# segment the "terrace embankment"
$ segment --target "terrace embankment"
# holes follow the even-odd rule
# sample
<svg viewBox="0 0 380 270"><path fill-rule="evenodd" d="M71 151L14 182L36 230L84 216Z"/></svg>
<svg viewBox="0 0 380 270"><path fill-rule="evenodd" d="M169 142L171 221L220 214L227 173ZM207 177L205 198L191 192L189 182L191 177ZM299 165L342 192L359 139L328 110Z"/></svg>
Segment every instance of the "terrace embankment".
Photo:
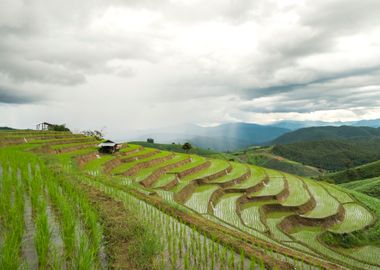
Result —
<svg viewBox="0 0 380 270"><path fill-rule="evenodd" d="M76 158L76 162L79 168L83 168L89 161L96 159L99 155L100 154L96 151L92 152L77 156Z"/></svg>
<svg viewBox="0 0 380 270"><path fill-rule="evenodd" d="M122 175L127 176L132 176L136 174L139 170L147 168L158 164L171 159L176 155L173 153L171 153L171 154L161 157L154 159L135 164L133 167L122 173Z"/></svg>
<svg viewBox="0 0 380 270"><path fill-rule="evenodd" d="M104 163L103 167L103 171L106 175L111 173L113 169L119 166L124 163L129 162L136 160L146 158L154 155L159 151L153 151L139 156L135 156L133 160L133 158L124 158L127 157L133 154L137 153L143 150L145 148L141 147L136 148L128 150L128 151L121 152L117 152L116 154L116 158L110 160Z"/></svg>
<svg viewBox="0 0 380 270"><path fill-rule="evenodd" d="M103 164L103 173L107 174L111 173L112 170L117 167L124 163L124 162L120 157L116 157L108 161Z"/></svg>
<svg viewBox="0 0 380 270"><path fill-rule="evenodd" d="M118 155L123 156L124 156L124 157L138 152L144 150L144 147L141 146L141 147L136 148L132 149L127 150L129 151L125 151L117 153Z"/></svg>
<svg viewBox="0 0 380 270"><path fill-rule="evenodd" d="M134 261L129 254L131 249L131 244L133 244L133 236L134 238L133 228L131 228L131 224L135 224L134 220L134 215L127 211L122 202L115 200L102 192L90 186L84 184L80 184L80 188L85 192L91 203L96 209L102 221L105 235L106 250L107 258L109 265L107 265L113 269L129 269L134 270L141 269Z"/></svg>
<svg viewBox="0 0 380 270"><path fill-rule="evenodd" d="M238 184L244 181L250 177L251 175L251 171L249 167L247 166L245 173L240 176L237 177L226 182L217 182L213 183L212 181L206 181L206 183L215 184L219 185L220 187L225 188Z"/></svg>
<svg viewBox="0 0 380 270"><path fill-rule="evenodd" d="M167 214L172 216L184 223L190 226L196 226L198 231L205 234L209 237L216 239L219 239L220 243L232 247L235 251L239 253L243 250L247 257L254 257L263 259L267 269L293 269L293 266L288 263L280 261L263 253L263 252L255 247L256 246L284 254L292 258L302 258L303 261L324 269L344 269L338 265L312 257L307 257L301 252L266 242L258 239L243 232L237 231L205 219L201 216L196 214L190 214L182 209L174 208L164 200L158 196L152 196L146 195L138 191L119 184L115 182L108 182L108 185L121 190L124 190L133 194L140 199L156 207Z"/></svg>
<svg viewBox="0 0 380 270"><path fill-rule="evenodd" d="M176 177L166 185L161 188L167 191L172 189L173 188L179 183L180 179L188 175L196 173L200 171L209 167L210 167L211 163L209 160L201 164L185 170L180 172L176 173Z"/></svg>
<svg viewBox="0 0 380 270"><path fill-rule="evenodd" d="M124 158L122 159L123 163L131 162L136 161L147 158L151 157L159 153L161 151L157 150L153 150L149 152L144 154L133 156L134 157Z"/></svg>
<svg viewBox="0 0 380 270"><path fill-rule="evenodd" d="M193 180L188 184L181 190L179 192L175 193L173 197L176 202L184 204L187 201L198 186L208 184L209 180L213 180L226 175L232 170L232 166L230 163L229 166L225 169L209 175L196 179Z"/></svg>
<svg viewBox="0 0 380 270"><path fill-rule="evenodd" d="M94 142L87 142L89 143L80 144L80 143L73 145L69 145L59 148L53 148L52 146L48 145L44 145L34 148L33 151L34 153L51 154L60 154L67 153L83 149L96 146L96 143ZM60 145L55 145L58 146Z"/></svg>
<svg viewBox="0 0 380 270"><path fill-rule="evenodd" d="M333 225L343 221L345 216L345 210L343 206L341 205L340 204L337 213L328 217L324 218L310 218L304 217L297 215L292 215L287 217L283 219L279 225L279 226L285 233L290 234L294 231L301 226L308 227L316 227L327 228L333 226Z"/></svg>
<svg viewBox="0 0 380 270"><path fill-rule="evenodd" d="M271 200L282 201L286 199L289 195L289 189L288 182L285 177L284 179L283 177L283 188L280 192L276 194L266 195L256 195L254 194L256 191L250 193L246 193L248 194L247 197L248 198L250 202L262 201ZM267 183L263 183L263 186L257 191L261 190Z"/></svg>
<svg viewBox="0 0 380 270"><path fill-rule="evenodd" d="M148 187L152 186L159 177L164 174L168 171L175 168L179 167L183 165L191 162L191 158L189 157L187 157L187 158L178 162L171 164L169 164L158 169L148 176L148 177L141 181L140 182L144 187Z"/></svg>

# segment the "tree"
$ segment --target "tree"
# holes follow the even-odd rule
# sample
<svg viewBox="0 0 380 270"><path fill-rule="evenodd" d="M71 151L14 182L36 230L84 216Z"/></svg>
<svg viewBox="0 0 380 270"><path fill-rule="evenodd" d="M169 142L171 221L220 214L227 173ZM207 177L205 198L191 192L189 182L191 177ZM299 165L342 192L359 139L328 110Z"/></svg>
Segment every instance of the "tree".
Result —
<svg viewBox="0 0 380 270"><path fill-rule="evenodd" d="M64 125L66 124L61 124L63 125L52 125L48 126L48 130L53 131L69 131L71 130Z"/></svg>
<svg viewBox="0 0 380 270"><path fill-rule="evenodd" d="M85 130L87 131L82 131L82 135L83 134L86 136L94 137L96 139L100 141L101 140L103 140L104 136L104 135L101 131L95 130L91 131L93 130Z"/></svg>
<svg viewBox="0 0 380 270"><path fill-rule="evenodd" d="M183 151L184 149L187 154L192 148L192 145L188 142L186 142L182 147Z"/></svg>

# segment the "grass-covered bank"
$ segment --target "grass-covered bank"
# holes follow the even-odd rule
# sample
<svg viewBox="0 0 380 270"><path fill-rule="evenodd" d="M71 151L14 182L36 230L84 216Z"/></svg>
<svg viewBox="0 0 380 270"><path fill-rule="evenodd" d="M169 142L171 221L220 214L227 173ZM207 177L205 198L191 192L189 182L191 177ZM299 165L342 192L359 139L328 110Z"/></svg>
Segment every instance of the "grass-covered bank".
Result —
<svg viewBox="0 0 380 270"><path fill-rule="evenodd" d="M359 231L355 231L350 233L338 234L330 232L326 232L321 236L321 240L327 244L335 247L352 248L361 247L369 245L380 247L380 200L355 191L351 191L352 195L356 198L374 213L376 220L372 225L365 229Z"/></svg>
<svg viewBox="0 0 380 270"><path fill-rule="evenodd" d="M106 251L108 259L109 268L114 269L139 269L143 270L158 269L159 266L157 257L162 251L162 247L158 237L155 233L150 225L143 219L132 205L125 205L121 202L88 185L79 184L80 188L88 198L97 211L101 219L101 222L104 228L106 247Z"/></svg>

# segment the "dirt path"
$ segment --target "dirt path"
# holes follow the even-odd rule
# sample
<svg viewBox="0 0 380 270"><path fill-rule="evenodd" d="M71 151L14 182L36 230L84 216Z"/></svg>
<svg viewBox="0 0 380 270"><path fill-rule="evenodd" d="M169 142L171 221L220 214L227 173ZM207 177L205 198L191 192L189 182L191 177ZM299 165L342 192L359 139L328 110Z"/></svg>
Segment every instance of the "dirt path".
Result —
<svg viewBox="0 0 380 270"><path fill-rule="evenodd" d="M139 269L130 259L128 255L129 247L131 240L131 234L128 228L130 222L134 215L129 215L122 202L117 201L94 188L83 184L79 186L86 194L91 203L96 209L101 219L104 231L106 246L106 252L108 259L109 267L112 269L128 269L130 270Z"/></svg>

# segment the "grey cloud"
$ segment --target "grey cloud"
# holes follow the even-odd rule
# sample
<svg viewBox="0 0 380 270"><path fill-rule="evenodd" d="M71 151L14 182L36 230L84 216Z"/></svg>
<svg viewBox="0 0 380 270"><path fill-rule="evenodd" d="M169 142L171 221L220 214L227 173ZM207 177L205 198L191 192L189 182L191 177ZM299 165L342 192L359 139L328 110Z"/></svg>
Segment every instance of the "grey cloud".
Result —
<svg viewBox="0 0 380 270"><path fill-rule="evenodd" d="M13 2L7 3L7 8L16 18L8 16L4 9L0 13L3 17L0 21L0 56L2 60L0 64L0 73L5 74L15 82L33 82L62 85L77 85L86 82L86 75L101 73L108 73L127 74L127 73L107 67L107 63L114 59L139 59L149 61L154 61L158 53L154 51L152 41L156 38L148 35L131 33L127 36L123 35L119 36L106 33L99 34L88 29L90 21L103 9L107 7L105 3L97 0L76 2L72 1L38 1L26 2L20 5ZM117 5L131 5L134 1L112 1ZM151 1L141 1L140 5L151 5ZM107 2L109 6L112 2ZM129 72L129 77L133 73Z"/></svg>
<svg viewBox="0 0 380 270"><path fill-rule="evenodd" d="M38 101L41 100L41 97L37 95L31 95L27 93L24 93L16 89L0 85L0 104L22 104L33 103Z"/></svg>

